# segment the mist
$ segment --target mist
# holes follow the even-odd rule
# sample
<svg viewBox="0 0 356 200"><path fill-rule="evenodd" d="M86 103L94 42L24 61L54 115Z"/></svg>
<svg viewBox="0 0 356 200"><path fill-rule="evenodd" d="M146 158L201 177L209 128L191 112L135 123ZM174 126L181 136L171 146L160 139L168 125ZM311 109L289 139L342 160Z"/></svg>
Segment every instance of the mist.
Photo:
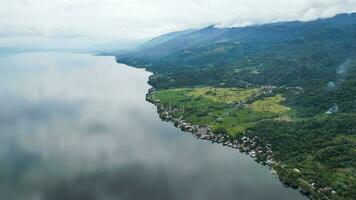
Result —
<svg viewBox="0 0 356 200"><path fill-rule="evenodd" d="M123 46L132 46L126 43L136 43L169 32L194 28L198 28L214 24L221 27L242 26L280 21L300 20L305 21L329 17L341 13L348 13L356 11L356 0L303 0L297 1L271 0L223 0L219 1L201 0L168 0L154 0L150 1L142 0L104 0L100 1L94 0L78 0L74 1L64 0L55 0L51 1L41 0L14 0L10 1L2 0L0 8L0 47L17 47L37 49L83 49L102 44L117 42L119 50Z"/></svg>

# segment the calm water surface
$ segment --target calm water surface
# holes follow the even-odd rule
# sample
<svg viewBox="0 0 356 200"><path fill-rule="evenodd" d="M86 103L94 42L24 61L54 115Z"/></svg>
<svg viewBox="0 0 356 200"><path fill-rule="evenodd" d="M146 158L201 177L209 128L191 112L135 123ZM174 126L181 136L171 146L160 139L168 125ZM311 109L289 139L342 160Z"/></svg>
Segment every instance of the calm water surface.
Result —
<svg viewBox="0 0 356 200"><path fill-rule="evenodd" d="M149 87L146 82L150 74L142 69L137 69L115 63L114 57L101 57L84 54L58 53L25 53L19 54L0 56L0 200L124 200L128 199L139 200L143 199L166 200L208 200L216 199L227 200L231 199L246 200L299 200L305 198L296 191L284 188L275 176L271 175L267 168L255 163L252 159L229 148L199 140L175 128L171 124L160 121L154 106L145 101L145 95Z"/></svg>

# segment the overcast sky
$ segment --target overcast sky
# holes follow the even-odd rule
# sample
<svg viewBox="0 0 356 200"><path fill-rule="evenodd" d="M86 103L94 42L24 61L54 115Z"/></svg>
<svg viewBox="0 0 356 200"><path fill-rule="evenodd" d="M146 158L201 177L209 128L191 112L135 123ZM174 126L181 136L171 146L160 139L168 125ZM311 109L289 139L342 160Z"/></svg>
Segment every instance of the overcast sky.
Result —
<svg viewBox="0 0 356 200"><path fill-rule="evenodd" d="M65 40L71 43L85 39L90 41L101 42L112 40L137 40L146 39L167 32L189 28L201 27L212 24L218 24L224 26L239 26L276 21L293 20L310 20L320 17L329 17L339 13L356 11L356 0L0 0L0 46L22 42L29 38L36 38L39 42Z"/></svg>

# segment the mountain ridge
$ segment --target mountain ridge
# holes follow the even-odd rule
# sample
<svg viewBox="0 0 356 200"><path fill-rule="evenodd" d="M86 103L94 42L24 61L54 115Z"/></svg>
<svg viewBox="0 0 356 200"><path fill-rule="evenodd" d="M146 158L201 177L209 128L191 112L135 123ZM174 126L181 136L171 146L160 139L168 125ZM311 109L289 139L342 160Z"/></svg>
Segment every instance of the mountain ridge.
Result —
<svg viewBox="0 0 356 200"><path fill-rule="evenodd" d="M279 28L281 32L284 29L291 28L294 30L304 25L308 24L321 25L331 23L339 25L351 25L355 23L356 17L356 13L351 13L347 14L340 14L335 16L331 18L319 19L312 21L305 22L301 21L278 22L267 24L255 25L244 27L221 28L217 28L213 25L208 26L201 29L193 30L187 30L170 33L154 38L150 41L161 40L169 35L173 34L173 36L157 45L149 45L148 44L149 48L139 48L138 51L144 50L148 51L167 50L171 52L183 49L192 48L192 45L204 45L211 44L219 40L223 40L230 39L230 41L235 41L239 39L247 39L251 40L256 38L257 33L252 31L262 28L265 31L276 31L272 28ZM159 52L164 56L157 56L160 58L167 56L167 54L163 52ZM135 52L130 53L126 56L135 56ZM254 35L247 38L247 34L256 34ZM233 38L229 38L229 35L235 36ZM150 57L149 53L148 55L145 55L146 58ZM141 46L145 46L146 43ZM285 40L285 35L283 35Z"/></svg>

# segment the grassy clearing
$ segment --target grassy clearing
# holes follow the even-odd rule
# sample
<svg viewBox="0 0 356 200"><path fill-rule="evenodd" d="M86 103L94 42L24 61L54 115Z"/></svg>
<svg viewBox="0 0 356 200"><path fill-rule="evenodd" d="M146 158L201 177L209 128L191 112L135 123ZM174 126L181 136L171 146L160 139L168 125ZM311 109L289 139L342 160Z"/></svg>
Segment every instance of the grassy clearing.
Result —
<svg viewBox="0 0 356 200"><path fill-rule="evenodd" d="M280 94L278 94L278 95L253 102L250 107L253 110L257 112L263 112L280 113L284 113L289 111L291 109L281 104L286 99Z"/></svg>
<svg viewBox="0 0 356 200"><path fill-rule="evenodd" d="M235 103L243 101L245 101L250 97L259 93L259 89L250 89L230 88L220 88L204 87L202 88L197 88L188 92L187 95L190 96L195 97L199 97L203 96L203 97L215 102L219 102L231 104L229 103Z"/></svg>

